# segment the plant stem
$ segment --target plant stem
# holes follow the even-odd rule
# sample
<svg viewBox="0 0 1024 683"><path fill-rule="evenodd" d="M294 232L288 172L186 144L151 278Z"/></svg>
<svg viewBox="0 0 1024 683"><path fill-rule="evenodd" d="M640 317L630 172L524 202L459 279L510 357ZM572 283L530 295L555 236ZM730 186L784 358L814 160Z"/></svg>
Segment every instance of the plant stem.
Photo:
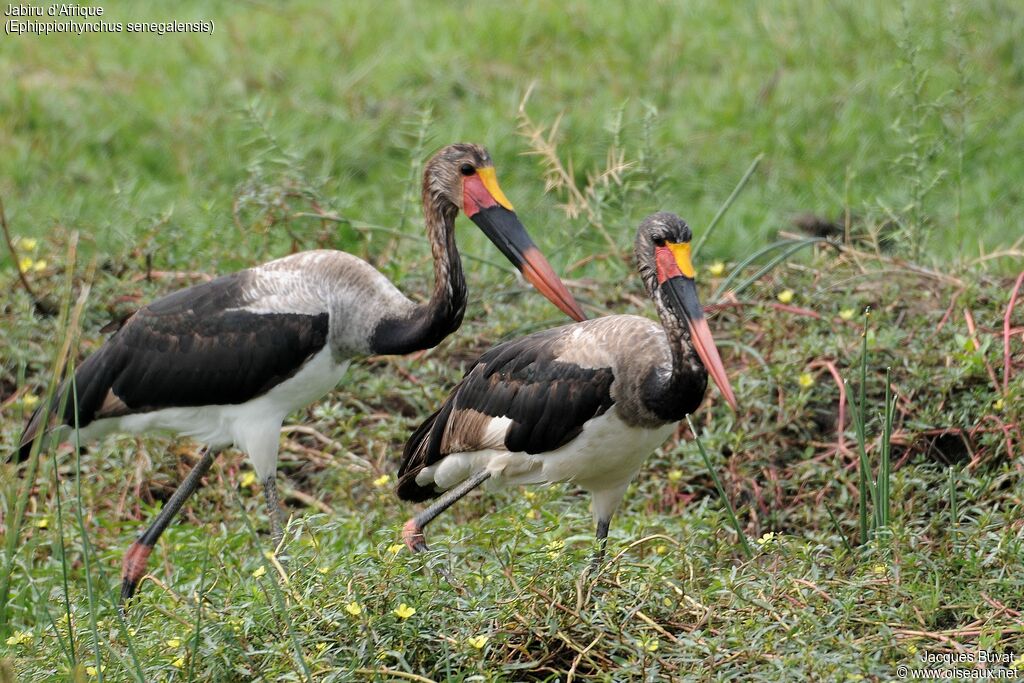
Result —
<svg viewBox="0 0 1024 683"><path fill-rule="evenodd" d="M712 478L719 496L724 501L728 515L739 539L743 552L748 559L753 558L753 552L741 527L732 505L710 460L709 456L689 415L687 415L686 419L699 449L706 466Z"/></svg>

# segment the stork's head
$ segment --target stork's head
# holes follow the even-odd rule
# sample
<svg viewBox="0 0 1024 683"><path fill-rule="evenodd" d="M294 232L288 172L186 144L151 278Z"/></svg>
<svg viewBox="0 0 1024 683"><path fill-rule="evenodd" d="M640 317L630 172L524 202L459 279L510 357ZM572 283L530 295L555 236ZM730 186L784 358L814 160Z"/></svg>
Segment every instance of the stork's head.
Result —
<svg viewBox="0 0 1024 683"><path fill-rule="evenodd" d="M423 198L425 210L451 221L460 209L466 214L516 267L531 284L562 311L577 321L586 319L585 314L556 274L547 260L534 243L515 213L511 203L500 188L490 155L486 149L478 145L466 143L457 143L442 148L427 163L424 173Z"/></svg>
<svg viewBox="0 0 1024 683"><path fill-rule="evenodd" d="M692 233L687 223L673 213L659 212L646 217L638 228L635 244L638 271L666 326L676 326L693 347L729 405L735 410L737 403L699 301L695 284L695 272L690 257Z"/></svg>

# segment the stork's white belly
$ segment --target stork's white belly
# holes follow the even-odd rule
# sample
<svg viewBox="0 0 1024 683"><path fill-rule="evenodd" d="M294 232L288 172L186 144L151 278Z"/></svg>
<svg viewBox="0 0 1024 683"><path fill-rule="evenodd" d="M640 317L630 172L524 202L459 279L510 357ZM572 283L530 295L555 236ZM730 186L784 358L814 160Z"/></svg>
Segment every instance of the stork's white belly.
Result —
<svg viewBox="0 0 1024 683"><path fill-rule="evenodd" d="M665 441L675 427L674 422L654 429L627 426L619 417L614 405L611 410L585 423L581 434L560 448L546 453L530 454L493 449L448 455L437 464L426 468L417 476L417 482L425 485L431 481L442 489L448 489L467 479L473 473L485 470L491 473L487 486L572 482L595 494L595 509L609 505L613 508L647 456Z"/></svg>
<svg viewBox="0 0 1024 683"><path fill-rule="evenodd" d="M154 431L166 431L191 438L216 448L235 446L247 454L261 479L272 474L276 465L280 430L285 417L293 411L306 406L327 394L342 378L349 365L349 361L335 362L326 346L308 361L295 375L277 385L263 395L241 404L166 408L148 412L98 420L82 430L83 441L115 432L140 433Z"/></svg>

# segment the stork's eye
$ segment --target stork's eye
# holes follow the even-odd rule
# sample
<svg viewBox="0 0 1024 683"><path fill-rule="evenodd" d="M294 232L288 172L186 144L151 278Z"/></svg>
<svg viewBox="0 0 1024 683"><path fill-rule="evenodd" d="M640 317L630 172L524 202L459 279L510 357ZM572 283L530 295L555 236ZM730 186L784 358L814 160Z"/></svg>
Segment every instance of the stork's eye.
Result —
<svg viewBox="0 0 1024 683"><path fill-rule="evenodd" d="M470 176L474 174L476 169L475 170L474 166L468 163L464 163L460 168L460 173L465 176Z"/></svg>
<svg viewBox="0 0 1024 683"><path fill-rule="evenodd" d="M660 247L664 247L666 245L666 241L664 237L658 236L654 238L654 242L656 246Z"/></svg>

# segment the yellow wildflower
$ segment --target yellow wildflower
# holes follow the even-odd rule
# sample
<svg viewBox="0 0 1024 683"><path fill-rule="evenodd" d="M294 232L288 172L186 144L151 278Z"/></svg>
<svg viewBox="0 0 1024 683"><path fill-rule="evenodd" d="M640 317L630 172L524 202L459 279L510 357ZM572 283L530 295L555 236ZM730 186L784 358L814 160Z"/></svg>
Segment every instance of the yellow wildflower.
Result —
<svg viewBox="0 0 1024 683"><path fill-rule="evenodd" d="M247 471L243 473L239 481L241 486L246 488L251 487L256 483L257 477L255 473L251 471Z"/></svg>
<svg viewBox="0 0 1024 683"><path fill-rule="evenodd" d="M87 666L85 669L86 674L91 677L95 677L101 672L106 671L106 665L100 665L99 670L94 666Z"/></svg>
<svg viewBox="0 0 1024 683"><path fill-rule="evenodd" d="M795 294L792 289L785 289L778 293L777 296L778 301L784 304L788 304L792 302L794 298Z"/></svg>
<svg viewBox="0 0 1024 683"><path fill-rule="evenodd" d="M489 640L489 636L482 634L467 638L467 643L475 649L480 650L486 645Z"/></svg>
<svg viewBox="0 0 1024 683"><path fill-rule="evenodd" d="M403 602L394 610L394 614L401 619L408 619L416 613L416 609L410 606Z"/></svg>
<svg viewBox="0 0 1024 683"><path fill-rule="evenodd" d="M667 476L670 483L676 483L680 481L683 477L683 472L679 469L673 469L668 472Z"/></svg>
<svg viewBox="0 0 1024 683"><path fill-rule="evenodd" d="M185 666L185 660L183 656L180 656L172 662L172 666L180 669Z"/></svg>
<svg viewBox="0 0 1024 683"><path fill-rule="evenodd" d="M775 532L768 532L764 534L756 541L759 546L765 546L771 543L775 540L776 536Z"/></svg>
<svg viewBox="0 0 1024 683"><path fill-rule="evenodd" d="M173 649L179 647L181 643L180 639L176 638L172 638L165 641L166 646Z"/></svg>
<svg viewBox="0 0 1024 683"><path fill-rule="evenodd" d="M906 649L909 654L913 655L917 653L918 652L918 648L913 644L909 644Z"/></svg>
<svg viewBox="0 0 1024 683"><path fill-rule="evenodd" d="M875 574L883 575L887 573L887 569L886 565L882 564L877 564L872 568Z"/></svg>
<svg viewBox="0 0 1024 683"><path fill-rule="evenodd" d="M33 238L21 238L17 240L17 245L22 248L29 251L33 251L37 248L38 244L37 240Z"/></svg>
<svg viewBox="0 0 1024 683"><path fill-rule="evenodd" d="M715 276L719 276L723 274L725 269L725 265L722 261L717 261L709 266L708 270L711 275Z"/></svg>
<svg viewBox="0 0 1024 683"><path fill-rule="evenodd" d="M533 501L536 497L536 493L529 489L524 489L523 494L524 498L528 501Z"/></svg>
<svg viewBox="0 0 1024 683"><path fill-rule="evenodd" d="M330 567L326 565L323 565L318 568L319 573L324 574L328 574L330 571Z"/></svg>
<svg viewBox="0 0 1024 683"><path fill-rule="evenodd" d="M548 554L549 557L553 558L557 557L558 553L564 548L565 544L563 540L555 540L547 544Z"/></svg>
<svg viewBox="0 0 1024 683"><path fill-rule="evenodd" d="M21 400L23 406L27 409L32 409L38 404L40 400L38 396L32 393L28 393L23 396Z"/></svg>
<svg viewBox="0 0 1024 683"><path fill-rule="evenodd" d="M360 616L362 613L362 607L357 602L353 601L346 604L345 607L346 612L353 616Z"/></svg>
<svg viewBox="0 0 1024 683"><path fill-rule="evenodd" d="M390 476L387 474L382 474L382 475L373 480L372 484L376 487L380 488L386 486L390 480Z"/></svg>
<svg viewBox="0 0 1024 683"><path fill-rule="evenodd" d="M401 543L396 543L391 545L387 549L387 553L394 555L396 555L406 546Z"/></svg>
<svg viewBox="0 0 1024 683"><path fill-rule="evenodd" d="M664 555L668 550L667 546L663 544L659 544L654 548L656 555Z"/></svg>
<svg viewBox="0 0 1024 683"><path fill-rule="evenodd" d="M651 638L649 639L645 639L641 641L641 645L644 650L648 652L654 652L658 650L659 646L659 641L655 638Z"/></svg>
<svg viewBox="0 0 1024 683"><path fill-rule="evenodd" d="M324 642L319 642L315 647L318 652L322 652L328 647L328 643Z"/></svg>
<svg viewBox="0 0 1024 683"><path fill-rule="evenodd" d="M47 262L44 260L38 260L33 263L32 267L34 271L39 272L43 270L47 267Z"/></svg>
<svg viewBox="0 0 1024 683"><path fill-rule="evenodd" d="M22 257L18 263L18 267L20 272L28 272L32 267L34 262L32 258L28 257Z"/></svg>
<svg viewBox="0 0 1024 683"><path fill-rule="evenodd" d="M1001 398L996 400L993 404L993 409L996 411L1002 411L1004 407L1004 400Z"/></svg>
<svg viewBox="0 0 1024 683"><path fill-rule="evenodd" d="M854 308L845 308L840 310L839 316L842 320L847 321L851 320L855 315L856 312Z"/></svg>
<svg viewBox="0 0 1024 683"><path fill-rule="evenodd" d="M24 644L30 640L30 636L29 632L19 631L6 639L6 644L12 646Z"/></svg>
<svg viewBox="0 0 1024 683"><path fill-rule="evenodd" d="M265 566L261 566L255 570L252 574L252 578L259 578L265 575L266 571Z"/></svg>
<svg viewBox="0 0 1024 683"><path fill-rule="evenodd" d="M36 521L35 524L36 528L45 529L48 527L48 519L44 517Z"/></svg>
<svg viewBox="0 0 1024 683"><path fill-rule="evenodd" d="M805 373L800 374L798 381L799 385L804 388L808 388L814 385L815 382L814 377L811 373Z"/></svg>

